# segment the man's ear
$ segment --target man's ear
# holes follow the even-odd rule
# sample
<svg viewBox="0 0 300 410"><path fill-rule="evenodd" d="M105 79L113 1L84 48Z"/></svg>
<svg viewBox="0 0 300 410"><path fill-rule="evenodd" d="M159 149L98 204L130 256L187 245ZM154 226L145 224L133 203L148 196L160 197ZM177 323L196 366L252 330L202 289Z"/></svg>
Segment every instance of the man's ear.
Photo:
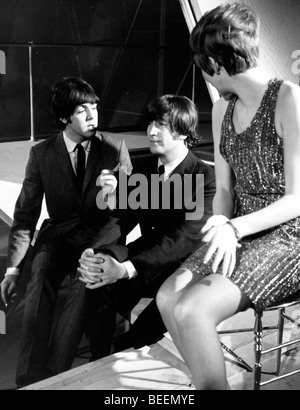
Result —
<svg viewBox="0 0 300 410"><path fill-rule="evenodd" d="M68 119L64 118L60 118L60 121L65 124L69 123L68 122Z"/></svg>
<svg viewBox="0 0 300 410"><path fill-rule="evenodd" d="M215 73L215 74L220 75L221 71L220 65L211 57L209 57L210 64L213 69Z"/></svg>
<svg viewBox="0 0 300 410"><path fill-rule="evenodd" d="M174 132L173 134L172 132L172 135L174 140L185 141L187 138L187 136L179 134L179 133Z"/></svg>

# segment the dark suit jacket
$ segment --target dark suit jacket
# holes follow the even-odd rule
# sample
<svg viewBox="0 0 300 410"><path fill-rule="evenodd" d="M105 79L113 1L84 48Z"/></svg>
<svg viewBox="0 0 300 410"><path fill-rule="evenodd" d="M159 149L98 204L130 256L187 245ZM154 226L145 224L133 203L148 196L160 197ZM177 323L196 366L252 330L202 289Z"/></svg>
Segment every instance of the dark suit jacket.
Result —
<svg viewBox="0 0 300 410"><path fill-rule="evenodd" d="M99 210L96 204L96 198L101 188L95 184L103 169L116 169L120 165L130 173L132 168L129 154L124 141L117 138L99 133L92 139L86 171L82 197L78 192L76 178L63 138L63 134L61 132L58 136L48 139L32 148L26 170L26 174L21 193L16 204L13 225L11 231L9 244L8 267L21 267L31 243L40 214L44 194L45 195L49 218L43 223L37 239L37 245L51 239L68 233L75 227L81 225L88 229L98 246L117 243L121 234L118 219L114 217L110 210ZM91 248L95 244L91 243Z"/></svg>
<svg viewBox="0 0 300 410"><path fill-rule="evenodd" d="M146 286L154 281L160 276L174 272L186 258L202 245L202 239L201 230L207 220L212 214L212 203L215 193L215 177L214 170L199 159L190 151L185 159L174 171L172 175L178 174L182 177L187 174L195 176L201 173L204 177L204 214L201 219L191 220L186 219L187 210L185 206L180 209L175 209L171 202L171 209L167 210L160 209L156 210L143 210L131 211L127 218L123 218L127 223L126 231L130 222L130 229L138 222L141 228L142 237L129 245L129 259L134 265L138 273L138 277ZM157 167L158 161L157 157L151 157L149 160L134 169L134 173L139 173L145 175L150 180L151 174L157 174ZM196 187L194 183L191 199L195 200L196 192Z"/></svg>

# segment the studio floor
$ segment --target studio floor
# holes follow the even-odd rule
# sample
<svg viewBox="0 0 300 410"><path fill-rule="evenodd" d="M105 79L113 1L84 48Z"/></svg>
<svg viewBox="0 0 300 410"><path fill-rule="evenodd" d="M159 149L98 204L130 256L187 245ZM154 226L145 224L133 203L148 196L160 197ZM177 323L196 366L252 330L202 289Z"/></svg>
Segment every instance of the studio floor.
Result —
<svg viewBox="0 0 300 410"><path fill-rule="evenodd" d="M115 355L89 365L89 354L77 358L71 371L56 378L28 388L38 390L42 389L101 390L111 389L120 390L177 390L184 389L191 390L191 377L188 370L169 337L165 337L159 344L147 347L139 351L132 350ZM6 269L7 239L15 201L21 186L30 149L33 143L29 142L0 143L0 281ZM26 274L20 284L15 304L6 311L6 335L0 334L0 390L16 388L14 382L20 338L20 333L24 303L24 297L28 276ZM247 372L238 365L226 354L226 365L229 385L232 390L252 390L252 374ZM222 336L222 341L245 359L252 365L254 359L253 350L253 332L241 335ZM254 322L253 311L249 310L236 316L222 325L221 328L251 327ZM300 368L300 348L291 348L283 354L283 369L292 370L297 364ZM300 374L265 388L275 390L300 390ZM128 144L136 147L137 141L144 146L146 139L142 140L137 135L127 136ZM268 331L264 338L264 344L268 347L272 345L276 336L274 331ZM264 324L269 324L277 320L276 312L265 314ZM297 332L294 326L287 326L285 339L290 340ZM290 309L290 314L294 317L300 317L300 306ZM264 366L268 369L273 368L274 358L264 360ZM3 302L0 302L0 310L4 310ZM122 323L120 323L117 331L122 331ZM81 346L87 345L84 338ZM60 296L63 301L63 289Z"/></svg>

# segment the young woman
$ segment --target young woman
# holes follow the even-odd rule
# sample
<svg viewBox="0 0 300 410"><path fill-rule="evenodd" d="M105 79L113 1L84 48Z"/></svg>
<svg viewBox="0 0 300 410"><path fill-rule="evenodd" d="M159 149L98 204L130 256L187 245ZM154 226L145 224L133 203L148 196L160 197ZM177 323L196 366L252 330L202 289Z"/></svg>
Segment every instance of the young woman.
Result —
<svg viewBox="0 0 300 410"><path fill-rule="evenodd" d="M216 87L222 98L213 106L213 127L217 189L213 206L214 214L202 230L205 246L196 251L172 277L160 289L157 302L164 321L174 341L190 369L196 389L209 390L226 389L227 384L224 358L216 328L221 322L253 304L257 308L262 309L296 292L300 286L300 88L292 83L267 77L258 66L259 49L258 44L259 23L256 14L245 5L235 3L220 6L205 14L195 28L191 37L191 45L197 65L201 68L204 78Z"/></svg>

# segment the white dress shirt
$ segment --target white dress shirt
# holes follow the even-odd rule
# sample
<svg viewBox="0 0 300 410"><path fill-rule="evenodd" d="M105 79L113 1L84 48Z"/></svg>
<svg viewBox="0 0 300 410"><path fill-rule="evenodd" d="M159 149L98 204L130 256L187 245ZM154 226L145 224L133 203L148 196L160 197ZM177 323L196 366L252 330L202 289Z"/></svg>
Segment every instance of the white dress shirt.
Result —
<svg viewBox="0 0 300 410"><path fill-rule="evenodd" d="M186 148L179 157L175 160L164 165L160 158L158 160L158 165L157 170L162 164L165 168L164 179L165 182L175 170L184 160L187 156L189 151L188 148Z"/></svg>
<svg viewBox="0 0 300 410"><path fill-rule="evenodd" d="M75 173L76 175L77 164L77 160L78 152L76 149L77 143L76 143L69 138L67 136L65 132L63 132L63 138L68 152L70 156L71 162ZM86 158L86 164L87 166L88 157L90 150L91 144L91 140L86 140L81 144L85 150Z"/></svg>

